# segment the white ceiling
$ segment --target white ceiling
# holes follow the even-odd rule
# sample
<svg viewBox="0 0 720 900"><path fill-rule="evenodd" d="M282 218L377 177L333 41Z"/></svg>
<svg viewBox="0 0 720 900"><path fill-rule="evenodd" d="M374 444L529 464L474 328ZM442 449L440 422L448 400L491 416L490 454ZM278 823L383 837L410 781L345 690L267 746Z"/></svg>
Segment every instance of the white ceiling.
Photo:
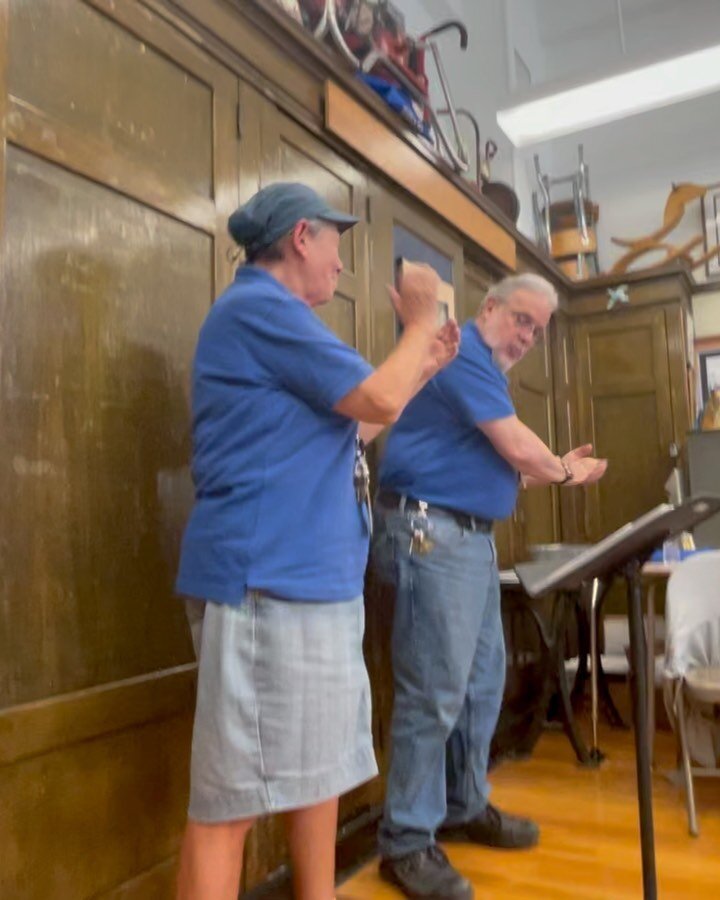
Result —
<svg viewBox="0 0 720 900"><path fill-rule="evenodd" d="M536 65L531 66L534 85L565 79L581 79L598 71L626 67L636 59L644 61L666 58L706 46L720 43L720 0L506 0L509 12L510 39L523 57L530 56Z"/></svg>

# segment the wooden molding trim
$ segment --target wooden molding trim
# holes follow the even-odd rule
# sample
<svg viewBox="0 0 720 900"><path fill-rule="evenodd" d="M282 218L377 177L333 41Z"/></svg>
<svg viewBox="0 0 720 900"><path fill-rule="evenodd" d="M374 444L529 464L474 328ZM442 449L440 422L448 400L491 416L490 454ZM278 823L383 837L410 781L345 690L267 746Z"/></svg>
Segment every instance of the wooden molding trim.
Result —
<svg viewBox="0 0 720 900"><path fill-rule="evenodd" d="M390 178L440 215L461 232L513 272L516 267L516 243L512 236L497 224L474 203L401 139L381 123L364 107L329 79L325 86L325 127Z"/></svg>
<svg viewBox="0 0 720 900"><path fill-rule="evenodd" d="M197 664L193 663L159 671L120 681L9 708L0 712L0 766L13 763L23 758L47 753L60 747L95 738L107 733L124 729L191 710L194 702Z"/></svg>

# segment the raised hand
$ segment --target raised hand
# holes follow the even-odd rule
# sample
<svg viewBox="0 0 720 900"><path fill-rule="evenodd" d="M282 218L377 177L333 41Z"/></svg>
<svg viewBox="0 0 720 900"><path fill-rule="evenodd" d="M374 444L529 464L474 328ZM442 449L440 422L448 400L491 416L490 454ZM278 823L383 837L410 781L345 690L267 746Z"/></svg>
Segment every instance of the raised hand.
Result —
<svg viewBox="0 0 720 900"><path fill-rule="evenodd" d="M419 325L434 331L437 323L438 311L439 277L430 265L405 262L402 266L399 291L388 285L388 289L395 310L404 326Z"/></svg>
<svg viewBox="0 0 720 900"><path fill-rule="evenodd" d="M592 456L593 448L591 444L584 444L570 451L562 459L573 474L573 479L566 484L571 485L583 485L597 482L605 474L608 464L607 459L597 459Z"/></svg>
<svg viewBox="0 0 720 900"><path fill-rule="evenodd" d="M450 318L437 332L430 349L430 357L423 373L423 380L427 381L443 368L453 361L457 355L460 344L460 330L455 320Z"/></svg>

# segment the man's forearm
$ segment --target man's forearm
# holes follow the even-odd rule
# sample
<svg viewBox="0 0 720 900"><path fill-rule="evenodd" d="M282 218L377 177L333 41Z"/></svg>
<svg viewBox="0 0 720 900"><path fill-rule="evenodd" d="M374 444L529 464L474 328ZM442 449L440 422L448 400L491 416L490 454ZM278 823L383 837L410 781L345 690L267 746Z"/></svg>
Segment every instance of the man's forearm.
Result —
<svg viewBox="0 0 720 900"><path fill-rule="evenodd" d="M542 440L529 429L525 427L525 433L516 453L513 463L520 473L528 482L538 486L561 482L567 476L561 460L547 447Z"/></svg>
<svg viewBox="0 0 720 900"><path fill-rule="evenodd" d="M566 471L563 464L534 432L514 416L480 424L481 429L489 439L499 454L523 476L538 484L560 483L566 478Z"/></svg>

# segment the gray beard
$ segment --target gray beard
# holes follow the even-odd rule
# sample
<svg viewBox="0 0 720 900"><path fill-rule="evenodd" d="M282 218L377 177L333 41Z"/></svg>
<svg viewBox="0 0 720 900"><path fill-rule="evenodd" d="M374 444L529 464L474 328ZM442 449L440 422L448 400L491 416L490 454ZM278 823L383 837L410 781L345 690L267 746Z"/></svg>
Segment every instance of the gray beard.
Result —
<svg viewBox="0 0 720 900"><path fill-rule="evenodd" d="M499 358L495 350L492 350L492 358L494 363L499 370L504 374L511 368L513 363L507 359L503 360Z"/></svg>

